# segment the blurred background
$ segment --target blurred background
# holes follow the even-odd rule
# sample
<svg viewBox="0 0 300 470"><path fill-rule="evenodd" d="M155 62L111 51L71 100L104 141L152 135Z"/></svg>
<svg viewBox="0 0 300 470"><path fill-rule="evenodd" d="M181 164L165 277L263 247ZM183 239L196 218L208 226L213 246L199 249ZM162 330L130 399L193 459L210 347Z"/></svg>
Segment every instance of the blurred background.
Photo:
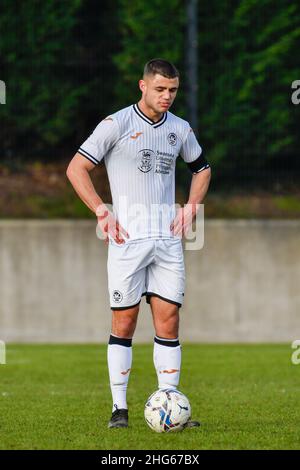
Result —
<svg viewBox="0 0 300 470"><path fill-rule="evenodd" d="M294 82L300 79L300 2L287 0L213 0L201 2L194 0L151 0L71 0L64 2L53 0L19 2L2 0L0 7L0 78L6 85L5 104L0 104L0 263L1 287L0 337L4 340L55 340L94 341L106 338L109 326L109 308L106 287L106 250L96 238L94 216L76 196L65 175L68 163L80 145L105 116L139 100L138 83L145 61L159 56L175 63L181 74L181 87L172 112L190 121L212 167L212 183L205 203L206 241L204 249L188 259L186 312L191 316L182 327L187 339L212 341L289 340L298 323L300 300L298 290L299 273L300 161L300 95ZM191 177L184 162L177 160L177 202L186 202ZM100 164L91 174L97 191L106 203L111 201L105 166ZM141 321L140 340L147 340L149 315Z"/></svg>

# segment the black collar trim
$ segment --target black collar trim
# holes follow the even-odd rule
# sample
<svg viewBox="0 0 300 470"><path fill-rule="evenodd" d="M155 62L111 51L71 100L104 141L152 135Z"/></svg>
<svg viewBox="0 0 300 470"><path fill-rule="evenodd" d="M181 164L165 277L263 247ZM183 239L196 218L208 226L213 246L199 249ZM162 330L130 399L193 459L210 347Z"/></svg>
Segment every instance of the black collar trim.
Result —
<svg viewBox="0 0 300 470"><path fill-rule="evenodd" d="M134 110L139 117L149 124L154 128L156 128L160 126L166 121L167 117L167 113L164 113L159 121L155 122L149 118L142 112L138 106L138 104L134 104L133 107Z"/></svg>

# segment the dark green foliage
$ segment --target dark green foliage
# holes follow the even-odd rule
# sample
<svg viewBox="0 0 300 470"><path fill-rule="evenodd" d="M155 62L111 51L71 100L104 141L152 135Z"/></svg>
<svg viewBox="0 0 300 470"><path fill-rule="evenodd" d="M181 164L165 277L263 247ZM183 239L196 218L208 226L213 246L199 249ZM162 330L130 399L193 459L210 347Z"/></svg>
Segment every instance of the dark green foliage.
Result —
<svg viewBox="0 0 300 470"><path fill-rule="evenodd" d="M20 3L5 1L1 3L2 7L0 19L0 46L2 58L1 76L7 84L7 104L1 110L1 140L3 157L19 151L24 154L39 150L42 154L44 147L58 145L65 134L70 129L72 118L72 112L78 101L85 91L84 83L75 89L66 77L66 63L69 58L68 51L75 52L71 42L71 32L76 23L75 16L77 11L81 4L81 0L77 0L67 3L56 1L41 2L33 1Z"/></svg>
<svg viewBox="0 0 300 470"><path fill-rule="evenodd" d="M138 87L138 81L142 76L144 64L151 59L156 57L163 58L172 62L180 69L183 69L184 61L184 40L185 18L184 2L180 0L170 0L167 2L161 2L161 0L155 0L148 2L141 0L130 1L126 0L119 0L119 20L121 36L121 52L115 56L114 61L116 66L120 72L118 79L118 86L116 90L116 94L119 99L120 104L127 105L137 101L140 95ZM179 96L179 103L182 103L182 97ZM178 101L175 106L179 108Z"/></svg>
<svg viewBox="0 0 300 470"><path fill-rule="evenodd" d="M291 83L300 77L300 59L297 53L300 43L300 7L299 2L263 0L247 0L227 2L214 1L199 3L200 15L199 55L201 59L200 74L200 116L202 133L209 159L213 162L217 175L228 176L258 177L262 174L276 170L275 166L288 172L291 161L297 158L300 132L296 129L300 116L300 106L294 106L291 101Z"/></svg>
<svg viewBox="0 0 300 470"><path fill-rule="evenodd" d="M1 129L1 160L15 160L18 155L30 158L37 156L42 159L47 155L54 159L62 154L62 147L68 137L72 137L75 144L69 153L76 149L76 140L82 140L81 134L86 134L105 111L103 106L104 98L110 99L111 94L107 92L107 76L110 57L115 47L107 48L106 40L113 44L111 40L113 33L109 28L105 33L104 27L110 19L113 10L109 2L102 2L99 10L99 2L76 0L61 2L57 0L38 2L34 0L19 3L6 1L1 2L0 17L0 78L7 83L7 104L0 109Z"/></svg>
<svg viewBox="0 0 300 470"><path fill-rule="evenodd" d="M186 3L180 0L146 2L142 0L105 0L101 2L94 0L61 2L57 0L17 2L2 0L0 8L0 77L7 84L7 105L0 105L0 159L16 163L17 159L71 156L102 117L139 99L138 81L141 77L144 63L152 57L163 57L175 63L181 72L181 86L178 97L172 111L188 119L185 102L186 62ZM198 3L199 55L199 139L213 168L213 181L233 180L234 184L263 180L280 180L300 172L298 153L300 142L300 105L296 106L291 102L291 83L300 78L300 2L285 0L211 0Z"/></svg>

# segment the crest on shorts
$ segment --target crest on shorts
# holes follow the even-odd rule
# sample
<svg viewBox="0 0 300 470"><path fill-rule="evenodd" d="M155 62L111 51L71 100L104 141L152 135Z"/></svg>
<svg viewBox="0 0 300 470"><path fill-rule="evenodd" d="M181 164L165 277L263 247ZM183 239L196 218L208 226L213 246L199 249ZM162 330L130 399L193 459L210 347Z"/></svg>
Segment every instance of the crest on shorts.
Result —
<svg viewBox="0 0 300 470"><path fill-rule="evenodd" d="M116 290L113 293L113 300L118 303L122 301L123 297L122 293L120 291Z"/></svg>
<svg viewBox="0 0 300 470"><path fill-rule="evenodd" d="M177 135L174 133L169 133L167 137L167 139L170 145L175 146L177 142Z"/></svg>
<svg viewBox="0 0 300 470"><path fill-rule="evenodd" d="M138 169L143 172L146 173L150 171L152 169L153 163L154 152L152 150L148 149L144 149L138 152L138 154L139 163L138 164Z"/></svg>

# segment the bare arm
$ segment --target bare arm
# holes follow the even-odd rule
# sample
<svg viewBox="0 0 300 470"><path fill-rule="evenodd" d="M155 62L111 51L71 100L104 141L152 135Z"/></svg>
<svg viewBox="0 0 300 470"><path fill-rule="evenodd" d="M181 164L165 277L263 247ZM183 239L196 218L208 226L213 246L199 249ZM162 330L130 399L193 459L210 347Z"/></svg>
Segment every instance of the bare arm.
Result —
<svg viewBox="0 0 300 470"><path fill-rule="evenodd" d="M102 200L96 191L93 184L89 174L95 167L95 165L87 159L78 153L77 152L69 164L67 169L66 174L74 189L80 198L95 214L100 205L104 204Z"/></svg>
<svg viewBox="0 0 300 470"><path fill-rule="evenodd" d="M196 215L196 204L201 204L204 199L208 189L211 177L211 170L212 169L208 168L198 173L193 175L190 190L189 198L187 204L192 204L193 214Z"/></svg>
<svg viewBox="0 0 300 470"><path fill-rule="evenodd" d="M114 240L118 243L124 243L123 235L129 237L128 233L122 228L108 209L101 198L97 193L95 189L89 174L95 166L94 164L77 152L69 164L66 174L74 189L80 198L95 214L100 228L105 237L105 242L108 243L108 235L111 235Z"/></svg>
<svg viewBox="0 0 300 470"><path fill-rule="evenodd" d="M201 204L203 201L208 189L211 177L211 172L210 167L198 173L193 175L190 189L189 198L187 204L183 207L178 210L175 218L171 224L170 228L172 233L177 236L179 235L182 236L186 235L190 228L192 224L193 220L196 216L198 209L197 204Z"/></svg>

